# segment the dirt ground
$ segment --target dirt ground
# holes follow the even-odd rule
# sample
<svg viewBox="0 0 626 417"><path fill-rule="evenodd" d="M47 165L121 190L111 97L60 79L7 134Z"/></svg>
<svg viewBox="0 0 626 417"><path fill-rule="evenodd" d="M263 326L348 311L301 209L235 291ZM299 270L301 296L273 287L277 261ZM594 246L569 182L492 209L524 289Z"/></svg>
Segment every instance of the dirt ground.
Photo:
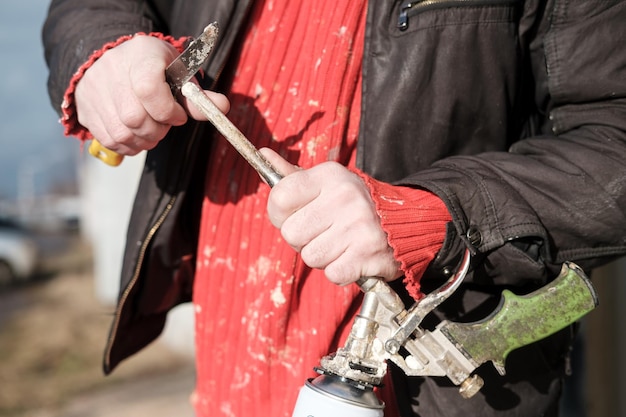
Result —
<svg viewBox="0 0 626 417"><path fill-rule="evenodd" d="M43 258L41 272L33 282L0 292L0 417L70 417L139 416L182 415L174 413L166 414L168 405L186 403L193 384L193 368L189 358L179 356L158 342L124 363L110 376L104 377L101 370L101 356L111 320L112 306L102 306L94 296L90 248L77 236L71 236L59 240L64 246ZM139 411L140 400L161 412ZM102 411L101 402L110 404L108 413Z"/></svg>

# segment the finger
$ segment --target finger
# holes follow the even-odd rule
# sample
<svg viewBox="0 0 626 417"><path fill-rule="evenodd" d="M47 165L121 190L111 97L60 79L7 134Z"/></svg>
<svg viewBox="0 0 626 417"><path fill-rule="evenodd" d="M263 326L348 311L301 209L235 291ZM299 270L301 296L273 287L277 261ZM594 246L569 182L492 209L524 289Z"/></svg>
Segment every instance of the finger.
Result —
<svg viewBox="0 0 626 417"><path fill-rule="evenodd" d="M367 258L354 256L351 248L349 242L343 241L338 241L336 232L331 229L319 235L314 239L302 248L300 254L303 261L309 267L323 270L327 279L331 282L338 285L346 285L354 282L361 277L361 269L368 260Z"/></svg>
<svg viewBox="0 0 626 417"><path fill-rule="evenodd" d="M108 122L107 127L108 132L114 141L135 148L146 148L145 142L150 142L149 150L169 132L170 125L159 122L153 119L136 96L131 94L125 96L118 101L117 114Z"/></svg>
<svg viewBox="0 0 626 417"><path fill-rule="evenodd" d="M303 246L301 250L301 257L306 264L311 267L327 270L327 278L333 282L343 284L351 282L359 278L361 274L368 273L377 276L386 276L390 273L394 274L396 270L392 249L388 246L386 234L372 223L353 222L335 222L328 229L317 235ZM289 218L286 223L292 220Z"/></svg>
<svg viewBox="0 0 626 417"><path fill-rule="evenodd" d="M108 126L108 131L114 141L129 145L133 143L139 143L148 142L156 144L165 137L171 126L167 124L160 123L151 118L149 114L142 108L133 108L133 112L125 111L120 112L119 123L111 122Z"/></svg>
<svg viewBox="0 0 626 417"><path fill-rule="evenodd" d="M138 140L129 129L118 123L114 126L121 126L112 131L114 124L110 123L105 125L104 125L102 130L94 129L90 130L94 136L104 147L121 155L132 156L142 151L138 143Z"/></svg>
<svg viewBox="0 0 626 417"><path fill-rule="evenodd" d="M129 76L131 89L135 96L138 102L150 118L159 123L169 125L183 125L187 120L187 115L183 108L172 94L164 74L166 63L161 55L157 56L152 56L131 67Z"/></svg>
<svg viewBox="0 0 626 417"><path fill-rule="evenodd" d="M273 150L269 148L261 148L259 151L266 159L283 177L295 172L302 170L302 168L292 164L286 160Z"/></svg>
<svg viewBox="0 0 626 417"><path fill-rule="evenodd" d="M104 122L102 121L91 125L90 132L107 148L123 155L134 155L142 151L154 148L158 143L166 134L170 126L162 125L154 121L143 111L143 116L137 116L142 122L133 121L130 125L137 124L138 127L132 129L122 120L116 114L112 116Z"/></svg>
<svg viewBox="0 0 626 417"><path fill-rule="evenodd" d="M306 170L294 172L286 176L282 179L271 189L268 200L267 207L267 211L269 219L275 227L281 228L286 220L295 213L317 198L320 192L316 185L310 181Z"/></svg>
<svg viewBox="0 0 626 417"><path fill-rule="evenodd" d="M357 281L362 276L360 273L360 266L353 262L349 261L349 257L344 254L329 264L324 269L324 273L327 279L334 284L342 286L350 284ZM375 274L370 276L376 276Z"/></svg>
<svg viewBox="0 0 626 417"><path fill-rule="evenodd" d="M230 109L230 103L227 97L223 94L207 90L204 90L205 93L210 100L219 108L222 113L226 114ZM192 103L188 99L184 97L180 94L182 104L186 111L193 119L198 120L207 120L206 116Z"/></svg>
<svg viewBox="0 0 626 417"><path fill-rule="evenodd" d="M390 249L372 254L368 253L364 254L354 250L354 246L349 248L324 268L325 275L329 281L339 285L344 285L352 283L363 277L378 277L388 281L398 278L402 275L401 266L399 262L394 258L392 249Z"/></svg>
<svg viewBox="0 0 626 417"><path fill-rule="evenodd" d="M297 251L309 245L312 241L317 239L332 226L332 219L323 205L321 207L317 198L294 212L290 216L285 219L280 228L284 240ZM309 265L313 267L318 266Z"/></svg>
<svg viewBox="0 0 626 417"><path fill-rule="evenodd" d="M147 114L156 122L170 126L181 126L187 122L188 116L185 110L176 100L171 91L167 82L158 84L158 88L150 88L143 85L134 85L133 88L138 98L141 102Z"/></svg>
<svg viewBox="0 0 626 417"><path fill-rule="evenodd" d="M337 260L347 249L348 245L343 241L337 241L335 232L332 227L317 235L303 246L300 251L301 257L305 264L312 268L320 269L324 269L329 265Z"/></svg>
<svg viewBox="0 0 626 417"><path fill-rule="evenodd" d="M359 267L354 262L347 262L345 256L340 256L334 261L327 265L324 269L324 273L327 279L334 284L342 286L350 284L357 281L361 276ZM375 274L370 276L376 276Z"/></svg>

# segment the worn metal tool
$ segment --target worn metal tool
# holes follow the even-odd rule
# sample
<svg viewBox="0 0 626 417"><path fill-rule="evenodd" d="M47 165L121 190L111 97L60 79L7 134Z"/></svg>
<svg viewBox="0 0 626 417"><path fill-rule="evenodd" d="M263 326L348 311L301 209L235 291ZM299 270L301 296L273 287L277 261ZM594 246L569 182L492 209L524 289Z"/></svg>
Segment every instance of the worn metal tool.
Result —
<svg viewBox="0 0 626 417"><path fill-rule="evenodd" d="M283 177L276 170L243 134L217 107L204 93L197 85L188 82L183 85L181 89L182 94L203 113L214 126L259 174L272 188Z"/></svg>
<svg viewBox="0 0 626 417"><path fill-rule="evenodd" d="M169 64L165 71L166 80L169 85L173 95L177 96L182 86L192 79L208 58L213 48L218 37L219 29L217 22L213 22L205 27L201 35L192 41L182 53ZM103 146L97 139L93 139L88 149L90 154L107 164L113 166L119 166L123 160L124 156Z"/></svg>

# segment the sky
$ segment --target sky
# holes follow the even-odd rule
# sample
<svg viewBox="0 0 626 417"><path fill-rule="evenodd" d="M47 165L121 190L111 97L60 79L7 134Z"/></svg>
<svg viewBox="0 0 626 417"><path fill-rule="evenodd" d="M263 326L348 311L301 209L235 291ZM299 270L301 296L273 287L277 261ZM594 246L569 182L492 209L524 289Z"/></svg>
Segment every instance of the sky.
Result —
<svg viewBox="0 0 626 417"><path fill-rule="evenodd" d="M49 2L45 0L22 0L18 2L6 1L0 2L0 64L2 68L0 75L0 198L11 200L33 191L40 195L61 183L73 181L80 152L79 142L75 139L64 137L62 127L58 122L58 118L49 101L46 88L47 73L41 40L41 30Z"/></svg>

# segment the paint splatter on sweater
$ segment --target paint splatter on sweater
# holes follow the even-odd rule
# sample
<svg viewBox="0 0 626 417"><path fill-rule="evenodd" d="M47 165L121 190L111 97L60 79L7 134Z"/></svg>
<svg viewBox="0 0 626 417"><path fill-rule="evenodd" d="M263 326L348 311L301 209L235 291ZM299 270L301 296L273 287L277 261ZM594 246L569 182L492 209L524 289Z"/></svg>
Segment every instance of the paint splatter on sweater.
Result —
<svg viewBox="0 0 626 417"><path fill-rule="evenodd" d="M321 357L335 351L345 339L361 301L357 285L338 287L328 282L321 271L309 269L268 220L265 209L269 188L223 138L216 138L207 176L194 296L196 309L197 385L194 401L198 417L213 416L243 417L266 416L290 416L299 388L307 377L312 377ZM229 117L256 146L273 148L290 162L306 168L332 159L353 168L360 110L361 62L363 47L366 1L336 1L292 2L283 0L256 2L238 60L225 70L235 74L228 95L231 102ZM416 190L396 191L392 200L384 184L368 180L384 224L389 224L390 244L397 219L405 218L401 211L397 216L400 199L414 199ZM440 238L436 239L430 261L441 245L444 231L441 227ZM401 245L393 248L400 257L405 256ZM404 267L412 266L409 256L402 260ZM395 414L390 404L386 410L387 417ZM441 204L445 219L448 214Z"/></svg>

